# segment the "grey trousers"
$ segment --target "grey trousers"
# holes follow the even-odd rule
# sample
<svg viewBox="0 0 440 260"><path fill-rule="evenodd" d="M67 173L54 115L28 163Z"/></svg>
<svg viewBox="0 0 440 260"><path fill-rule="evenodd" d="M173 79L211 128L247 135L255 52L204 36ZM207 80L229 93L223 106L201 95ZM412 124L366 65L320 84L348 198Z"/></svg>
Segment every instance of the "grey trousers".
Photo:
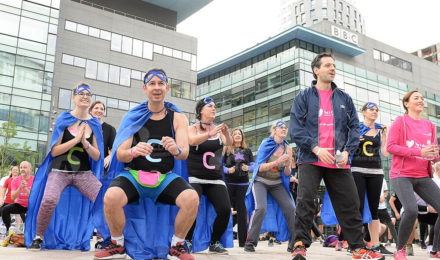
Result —
<svg viewBox="0 0 440 260"><path fill-rule="evenodd" d="M406 244L409 238L418 215L418 208L414 192L416 192L426 203L430 205L438 212L440 212L440 188L435 184L433 180L427 177L423 178L418 178L399 177L391 179L391 183L404 209L404 213L401 219L399 227L398 237L396 245L398 250L402 249ZM439 251L440 225L440 218L437 218L434 228L434 232L433 251Z"/></svg>
<svg viewBox="0 0 440 260"><path fill-rule="evenodd" d="M282 211L286 219L288 229L292 237L294 235L295 215L295 208L289 194L282 184L271 185L267 185L259 181L255 181L253 185L252 190L254 196L255 202L255 209L252 215L251 220L249 226L250 226L248 234L247 242L251 243L255 246L257 245L261 228L267 209L267 194L269 191L270 194L278 204Z"/></svg>

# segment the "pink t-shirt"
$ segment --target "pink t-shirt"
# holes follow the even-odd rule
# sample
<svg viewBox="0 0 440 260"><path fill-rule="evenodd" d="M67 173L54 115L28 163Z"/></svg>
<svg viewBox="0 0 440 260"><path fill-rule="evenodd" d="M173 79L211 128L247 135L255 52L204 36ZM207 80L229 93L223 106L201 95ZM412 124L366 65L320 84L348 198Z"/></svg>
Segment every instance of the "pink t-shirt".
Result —
<svg viewBox="0 0 440 260"><path fill-rule="evenodd" d="M421 178L429 176L430 161L435 158L423 158L421 155L421 150L430 145L437 145L437 140L436 134L433 128L433 124L429 121L425 119L416 120L407 115L405 115L394 122L390 129L390 131L387 142L387 151L392 154L392 166L390 172L390 178L401 177ZM405 133L406 128L406 139L404 139ZM405 125L407 127L403 129ZM401 161L403 158L403 164ZM398 161L401 163L396 163Z"/></svg>
<svg viewBox="0 0 440 260"><path fill-rule="evenodd" d="M335 145L334 140L334 118L332 105L331 98L332 91L331 89L327 91L317 89L320 97L319 123L319 148L334 148L328 151L333 157L335 153L334 149ZM339 168L334 164L326 164L320 160L317 162L312 164L319 166L330 168ZM343 169L349 168L351 166L347 165Z"/></svg>
<svg viewBox="0 0 440 260"><path fill-rule="evenodd" d="M28 203L29 195L28 196L25 189L22 189L19 195L15 201L17 203L27 208L28 207ZM21 184L21 182L23 178L22 176L19 176L13 180L12 183L12 191L14 191L18 189ZM30 176L27 180L27 187L30 191L33 183L34 177L34 176L30 175Z"/></svg>
<svg viewBox="0 0 440 260"><path fill-rule="evenodd" d="M11 178L8 178L5 182L3 186L4 189L7 189L7 193L5 199L4 198L4 203L6 203L10 204L15 202L11 199L11 185L14 178L10 177Z"/></svg>

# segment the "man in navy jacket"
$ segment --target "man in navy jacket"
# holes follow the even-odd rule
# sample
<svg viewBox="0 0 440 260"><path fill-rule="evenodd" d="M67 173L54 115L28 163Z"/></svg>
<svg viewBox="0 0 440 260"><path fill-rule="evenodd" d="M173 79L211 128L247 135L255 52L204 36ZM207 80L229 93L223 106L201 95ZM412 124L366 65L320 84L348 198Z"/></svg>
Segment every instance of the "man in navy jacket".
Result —
<svg viewBox="0 0 440 260"><path fill-rule="evenodd" d="M306 249L311 243L311 230L314 211L314 200L319 184L323 178L345 238L353 251L352 259L385 259L381 255L365 249L362 234L362 220L359 210L359 200L355 183L350 170L350 155L358 148L360 133L358 116L351 97L339 89L333 81L336 74L334 59L330 53L321 53L315 57L311 65L315 80L310 87L301 91L294 100L290 115L290 136L297 146L297 156L296 161L299 166L299 180L295 226L295 243L293 255L293 260L305 260Z"/></svg>

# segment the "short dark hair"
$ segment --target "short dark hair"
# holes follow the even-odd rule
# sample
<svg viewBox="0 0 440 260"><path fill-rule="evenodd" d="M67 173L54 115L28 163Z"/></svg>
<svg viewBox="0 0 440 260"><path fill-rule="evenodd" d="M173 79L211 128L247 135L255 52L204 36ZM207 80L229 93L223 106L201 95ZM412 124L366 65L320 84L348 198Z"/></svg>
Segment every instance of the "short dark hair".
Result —
<svg viewBox="0 0 440 260"><path fill-rule="evenodd" d="M91 112L96 105L98 104L102 104L105 112L106 108L104 102L100 100L97 100L93 102L89 109L89 113L91 113Z"/></svg>
<svg viewBox="0 0 440 260"><path fill-rule="evenodd" d="M313 75L314 78L317 79L317 77L315 73L314 74L314 69L315 67L320 68L321 64L321 59L324 57L329 57L333 59L334 61L334 58L332 54L327 52L325 52L317 55L313 60L311 64L311 67Z"/></svg>

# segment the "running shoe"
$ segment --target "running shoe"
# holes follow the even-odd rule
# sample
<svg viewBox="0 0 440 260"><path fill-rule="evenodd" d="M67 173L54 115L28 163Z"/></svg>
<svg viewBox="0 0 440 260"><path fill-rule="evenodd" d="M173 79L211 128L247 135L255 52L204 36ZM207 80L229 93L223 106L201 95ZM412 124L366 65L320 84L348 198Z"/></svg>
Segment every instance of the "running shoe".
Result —
<svg viewBox="0 0 440 260"><path fill-rule="evenodd" d="M209 251L210 253L221 254L228 254L228 252L218 240L215 244L211 244L209 247Z"/></svg>
<svg viewBox="0 0 440 260"><path fill-rule="evenodd" d="M195 258L190 254L186 251L184 242L178 242L175 246L171 247L169 253L167 257L168 259L177 260L194 260Z"/></svg>
<svg viewBox="0 0 440 260"><path fill-rule="evenodd" d="M421 241L420 245L422 249L426 249L427 247L426 243L423 241Z"/></svg>
<svg viewBox="0 0 440 260"><path fill-rule="evenodd" d="M275 244L281 245L282 243L282 242L276 239L274 241Z"/></svg>
<svg viewBox="0 0 440 260"><path fill-rule="evenodd" d="M437 253L430 252L430 259L440 259L440 251L435 252Z"/></svg>
<svg viewBox="0 0 440 260"><path fill-rule="evenodd" d="M342 248L347 249L348 249L349 246L347 241L345 240L344 239Z"/></svg>
<svg viewBox="0 0 440 260"><path fill-rule="evenodd" d="M42 245L42 241L43 242L41 238L35 238L32 242L28 249L33 250L40 250Z"/></svg>
<svg viewBox="0 0 440 260"><path fill-rule="evenodd" d="M188 249L188 253L191 254L192 252L192 241L188 241L187 239L186 244Z"/></svg>
<svg viewBox="0 0 440 260"><path fill-rule="evenodd" d="M244 251L249 252L255 252L255 246L251 243L247 242L246 244L245 242Z"/></svg>
<svg viewBox="0 0 440 260"><path fill-rule="evenodd" d="M385 248L381 243L380 245L373 247L372 250L375 250L373 251L378 252L383 255L393 255L393 253Z"/></svg>
<svg viewBox="0 0 440 260"><path fill-rule="evenodd" d="M116 241L112 240L112 242L103 249L100 251L95 253L94 255L94 259L125 259L126 257L125 247L121 246L116 244Z"/></svg>
<svg viewBox="0 0 440 260"><path fill-rule="evenodd" d="M365 247L357 250L353 250L352 253L352 259L361 259L378 260L385 260L385 257L382 255L374 252L374 251L367 249Z"/></svg>
<svg viewBox="0 0 440 260"><path fill-rule="evenodd" d="M271 238L268 242L268 246L271 247L275 246L274 245L274 240L272 239Z"/></svg>
<svg viewBox="0 0 440 260"><path fill-rule="evenodd" d="M393 257L394 255L394 260L407 260L406 256L405 247L403 248L402 249L395 252L394 251Z"/></svg>
<svg viewBox="0 0 440 260"><path fill-rule="evenodd" d="M295 243L292 255L293 259L291 260L306 260L306 251L307 251L305 246L304 245L302 241L299 241Z"/></svg>

